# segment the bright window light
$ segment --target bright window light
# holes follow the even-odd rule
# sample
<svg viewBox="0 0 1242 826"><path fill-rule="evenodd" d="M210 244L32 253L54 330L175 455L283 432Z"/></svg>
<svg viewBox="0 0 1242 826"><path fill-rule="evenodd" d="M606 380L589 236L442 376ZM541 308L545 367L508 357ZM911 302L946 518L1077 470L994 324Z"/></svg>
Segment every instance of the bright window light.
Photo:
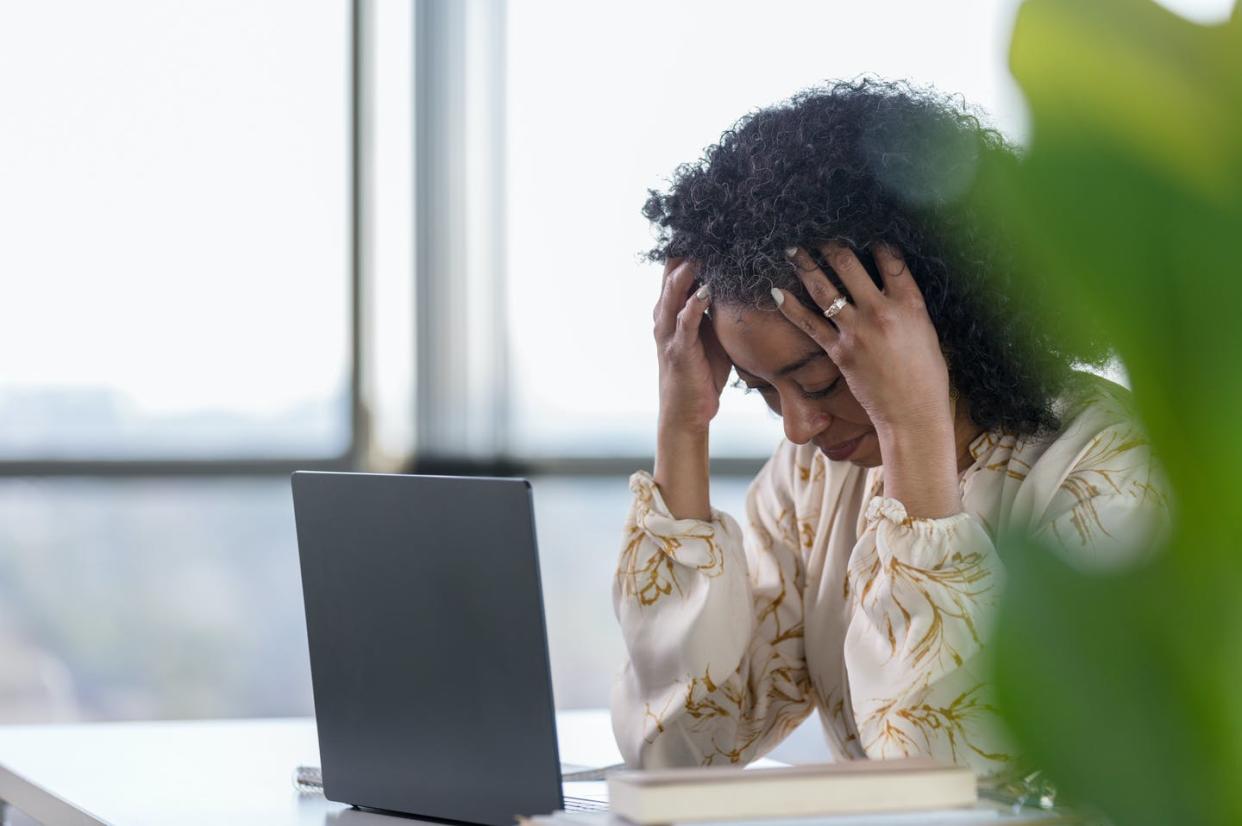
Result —
<svg viewBox="0 0 1242 826"><path fill-rule="evenodd" d="M343 453L349 437L349 6L348 2L114 0L53 0L0 5L0 95L5 119L0 134L0 352L0 459L48 459L327 456Z"/></svg>
<svg viewBox="0 0 1242 826"><path fill-rule="evenodd" d="M987 110L993 124L1019 141L1026 131L1025 107L1008 71L1006 51L1016 5L1011 0L934 2L772 2L762 5L731 0L637 1L613 4L526 0L508 6L508 270L512 336L514 449L523 454L646 454L653 448L658 389L650 313L659 289L660 267L637 260L653 239L640 209L649 187L660 188L677 165L694 159L740 116L821 81L869 73L939 87ZM781 429L759 400L728 389L713 432L714 454L757 457L769 453Z"/></svg>

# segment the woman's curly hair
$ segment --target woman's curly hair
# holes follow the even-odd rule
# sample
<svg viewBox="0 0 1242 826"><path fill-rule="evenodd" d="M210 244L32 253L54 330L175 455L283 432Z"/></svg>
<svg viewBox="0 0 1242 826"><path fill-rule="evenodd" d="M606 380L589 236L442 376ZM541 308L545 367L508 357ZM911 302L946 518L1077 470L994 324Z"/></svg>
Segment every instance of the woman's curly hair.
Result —
<svg viewBox="0 0 1242 826"><path fill-rule="evenodd" d="M658 228L657 245L646 254L654 262L684 256L700 263L700 279L711 287L714 305L772 308L771 287L783 287L813 309L815 305L782 251L796 245L811 250L830 239L848 242L875 276L868 248L880 240L898 247L919 287L945 353L952 384L968 402L972 419L979 425L1027 435L1061 427L1054 402L1073 376L1075 364L1104 364L1110 355L1103 343L1076 341L1072 347L1044 312L1036 280L1018 273L1019 262L997 225L969 195L980 162L1019 163L1017 152L962 102L912 85L868 78L807 89L784 103L746 115L696 162L678 167L666 192L651 191L642 213Z"/></svg>

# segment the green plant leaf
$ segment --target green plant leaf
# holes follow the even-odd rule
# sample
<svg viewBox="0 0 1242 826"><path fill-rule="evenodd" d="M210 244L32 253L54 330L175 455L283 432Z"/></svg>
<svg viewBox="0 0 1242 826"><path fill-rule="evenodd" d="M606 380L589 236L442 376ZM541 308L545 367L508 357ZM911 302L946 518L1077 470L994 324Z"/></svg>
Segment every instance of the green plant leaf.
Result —
<svg viewBox="0 0 1242 826"><path fill-rule="evenodd" d="M1049 296L1068 335L1104 337L1115 344L1131 377L1136 405L1172 485L1176 525L1170 542L1151 567L1119 575L1087 575L1068 568L1046 549L1016 537L1004 541L1002 551L1012 572L998 630L997 683L1004 712L1024 748L1073 796L1099 805L1120 824L1242 823L1242 656L1242 252L1242 15L1213 28L1190 23L1148 0L1028 0L1019 12L1011 52L1012 68L1030 103L1033 124L1030 150L1018 165L984 157L974 195L1017 244L1019 268Z"/></svg>

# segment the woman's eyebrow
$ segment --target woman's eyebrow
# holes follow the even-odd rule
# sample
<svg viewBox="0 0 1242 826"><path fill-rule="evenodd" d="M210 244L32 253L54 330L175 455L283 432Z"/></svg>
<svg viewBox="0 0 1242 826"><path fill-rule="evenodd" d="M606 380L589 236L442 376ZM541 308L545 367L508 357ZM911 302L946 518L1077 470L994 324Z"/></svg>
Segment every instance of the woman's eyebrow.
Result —
<svg viewBox="0 0 1242 826"><path fill-rule="evenodd" d="M779 369L776 374L780 378L795 372L821 358L827 357L827 353L821 349L806 354L797 360ZM734 369L740 378L749 385L756 384L764 384L763 380L738 365L734 364Z"/></svg>
<svg viewBox="0 0 1242 826"><path fill-rule="evenodd" d="M787 376L799 370L818 359L827 357L827 352L821 349L817 349L809 352L799 359L779 369L775 375L782 377Z"/></svg>

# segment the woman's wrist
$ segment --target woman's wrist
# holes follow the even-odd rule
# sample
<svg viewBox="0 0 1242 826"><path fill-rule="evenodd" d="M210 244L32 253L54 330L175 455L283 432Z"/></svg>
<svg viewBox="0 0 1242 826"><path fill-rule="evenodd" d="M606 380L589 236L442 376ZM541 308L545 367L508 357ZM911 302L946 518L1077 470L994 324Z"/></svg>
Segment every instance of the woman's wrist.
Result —
<svg viewBox="0 0 1242 826"><path fill-rule="evenodd" d="M956 439L952 419L947 417L915 427L893 428L876 427L884 469L885 495L902 502L911 518L942 518L961 512L962 506L958 484Z"/></svg>
<svg viewBox="0 0 1242 826"><path fill-rule="evenodd" d="M657 445L653 477L672 516L710 521L709 470L709 446L708 429L687 426L666 422L662 416L657 435Z"/></svg>

